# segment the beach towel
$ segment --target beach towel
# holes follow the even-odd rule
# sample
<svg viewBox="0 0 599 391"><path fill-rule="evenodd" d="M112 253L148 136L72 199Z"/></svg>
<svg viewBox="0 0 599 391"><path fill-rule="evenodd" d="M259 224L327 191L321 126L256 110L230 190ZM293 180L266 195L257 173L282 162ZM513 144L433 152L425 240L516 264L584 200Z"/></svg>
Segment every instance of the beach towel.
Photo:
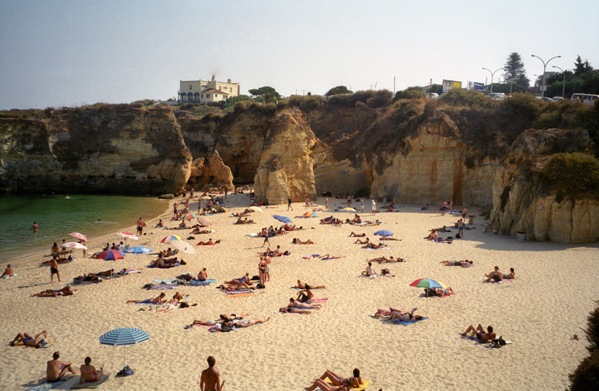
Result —
<svg viewBox="0 0 599 391"><path fill-rule="evenodd" d="M255 291L247 289L243 289L245 290L225 291L225 292L227 296L228 297L232 298L253 296Z"/></svg>
<svg viewBox="0 0 599 391"><path fill-rule="evenodd" d="M43 379L42 383L29 387L25 387L25 390L30 391L47 391L53 389L59 388L64 389L70 389L74 383L79 381L79 376L72 376L71 377L67 377L59 381L50 383Z"/></svg>
<svg viewBox="0 0 599 391"><path fill-rule="evenodd" d="M408 326L421 321L429 319L428 317L423 317L423 318L416 320L408 321L398 320L394 320L392 321L393 323L405 326Z"/></svg>
<svg viewBox="0 0 599 391"><path fill-rule="evenodd" d="M368 380L362 379L362 385L358 388L351 388L351 391L365 391L368 386L370 385L370 381ZM331 384L333 383L327 377L326 383ZM316 389L322 391L321 388L318 388Z"/></svg>
<svg viewBox="0 0 599 391"><path fill-rule="evenodd" d="M159 283L157 284L149 284L145 286L144 285L144 289L151 290L171 290L178 289L182 286L179 284L169 284Z"/></svg>
<svg viewBox="0 0 599 391"><path fill-rule="evenodd" d="M2 279L9 279L13 278L17 276L16 272L13 276L10 276L6 275L2 276Z"/></svg>
<svg viewBox="0 0 599 391"><path fill-rule="evenodd" d="M85 382L80 384L79 381L70 388L72 389L96 389L109 379L110 375L111 374L103 374L97 382Z"/></svg>
<svg viewBox="0 0 599 391"><path fill-rule="evenodd" d="M193 279L187 283L187 286L207 286L211 284L216 282L216 279L208 279L204 281L196 280L197 279Z"/></svg>
<svg viewBox="0 0 599 391"><path fill-rule="evenodd" d="M260 237L258 233L250 233L245 236L248 236L254 238Z"/></svg>

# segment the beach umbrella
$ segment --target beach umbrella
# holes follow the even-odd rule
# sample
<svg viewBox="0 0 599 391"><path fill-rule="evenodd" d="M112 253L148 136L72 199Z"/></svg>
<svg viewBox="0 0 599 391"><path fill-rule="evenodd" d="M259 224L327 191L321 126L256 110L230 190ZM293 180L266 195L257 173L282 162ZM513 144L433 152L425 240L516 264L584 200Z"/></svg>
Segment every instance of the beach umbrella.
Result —
<svg viewBox="0 0 599 391"><path fill-rule="evenodd" d="M252 206L248 208L256 212L263 212L262 208L257 206Z"/></svg>
<svg viewBox="0 0 599 391"><path fill-rule="evenodd" d="M317 212L306 212L302 215L304 218L317 217L318 217L316 213Z"/></svg>
<svg viewBox="0 0 599 391"><path fill-rule="evenodd" d="M185 218L183 219L190 220L191 220L198 217L198 215L197 214L189 213L183 217Z"/></svg>
<svg viewBox="0 0 599 391"><path fill-rule="evenodd" d="M273 219L274 218L279 221L287 224L292 222L292 219L288 217L279 215L273 215Z"/></svg>
<svg viewBox="0 0 599 391"><path fill-rule="evenodd" d="M83 249L87 250L87 247L81 243L75 242L67 242L60 245L65 248Z"/></svg>
<svg viewBox="0 0 599 391"><path fill-rule="evenodd" d="M151 253L153 250L150 248L143 246L135 246L133 247L127 248L122 251L125 253L140 254Z"/></svg>
<svg viewBox="0 0 599 391"><path fill-rule="evenodd" d="M125 327L112 330L100 336L99 340L101 344L113 346L121 346L132 345L140 343L145 341L149 339L149 335L143 330L136 328ZM126 361L125 358L125 348L123 348L123 352L124 366Z"/></svg>
<svg viewBox="0 0 599 391"><path fill-rule="evenodd" d="M70 235L69 236L73 237L80 240L87 241L87 237L83 234L78 232L72 232L68 234Z"/></svg>
<svg viewBox="0 0 599 391"><path fill-rule="evenodd" d="M183 240L179 235L169 235L167 236L161 240L161 243L171 243L171 242Z"/></svg>
<svg viewBox="0 0 599 391"><path fill-rule="evenodd" d="M196 218L200 224L201 225L205 227L211 226L212 224L207 218L200 216Z"/></svg>
<svg viewBox="0 0 599 391"><path fill-rule="evenodd" d="M114 260L123 259L124 257L124 253L118 250L114 250L110 249L103 252L99 255L96 257L99 259L104 259L105 261L110 260Z"/></svg>
<svg viewBox="0 0 599 391"><path fill-rule="evenodd" d="M344 207L346 208L341 209L341 211L348 212L356 212L357 210L353 208L349 207Z"/></svg>
<svg viewBox="0 0 599 391"><path fill-rule="evenodd" d="M196 253L196 249L190 244L185 241L181 240L177 240L179 241L175 241L171 242L171 246L174 248L178 249L183 252L188 254L192 254Z"/></svg>
<svg viewBox="0 0 599 391"><path fill-rule="evenodd" d="M382 236L384 237L393 236L393 232L392 232L388 230L380 230L375 232L374 231L374 235Z"/></svg>
<svg viewBox="0 0 599 391"><path fill-rule="evenodd" d="M414 281L410 284L409 285L414 287L427 288L432 289L439 288L443 289L447 287L447 285L442 282L429 278L421 278ZM428 295L425 295L427 305L426 306L426 314L428 314Z"/></svg>
<svg viewBox="0 0 599 391"><path fill-rule="evenodd" d="M126 239L130 239L137 240L140 238L134 234L131 233L127 231L123 231L125 232L117 232L117 235L122 237Z"/></svg>

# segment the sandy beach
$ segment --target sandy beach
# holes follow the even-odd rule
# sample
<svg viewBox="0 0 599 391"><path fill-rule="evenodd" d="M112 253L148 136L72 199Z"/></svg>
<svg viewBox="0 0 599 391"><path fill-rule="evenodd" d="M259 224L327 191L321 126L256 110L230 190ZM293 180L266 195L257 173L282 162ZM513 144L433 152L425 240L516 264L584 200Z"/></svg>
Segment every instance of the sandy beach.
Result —
<svg viewBox="0 0 599 391"><path fill-rule="evenodd" d="M568 376L586 355L584 332L587 317L599 296L599 246L528 242L484 232L485 221L477 216L464 237L449 244L423 240L430 228L454 225L459 215L442 215L436 210L421 211L414 205L401 205L398 212L370 214L370 202L362 219L382 222L379 226L321 225L318 219L332 215L344 219L353 217L352 213L318 211L319 218L295 218L312 209L296 202L288 213L286 205L267 207L248 216L257 224L235 225L230 213L243 211L252 201L244 194L227 196L227 213L208 216L215 233L196 235L192 243L211 238L222 242L214 246L195 246L197 254L178 254L188 264L170 269L145 268L156 255L132 255L116 262L82 258L80 250L73 251L78 260L59 266L62 282L50 283L49 267L40 265L50 250L12 262L17 277L0 280L1 328L0 389L15 390L36 384L45 377L45 364L56 350L78 368L89 355L97 367L104 365L113 375L123 367L123 352L135 375L111 379L100 387L105 390L198 390L200 371L206 367L206 356L213 355L227 390L303 390L327 369L348 377L358 367L370 390L410 390L431 389L464 390L563 390L568 384ZM272 258L270 283L250 297L229 297L214 286L247 273L256 276L263 239L249 236L264 227L281 225L273 214L289 216L302 230L271 238L271 247L279 245L291 255ZM195 306L163 313L139 310L148 306L124 303L129 299L144 299L157 296L160 291L141 289L156 279L171 279L186 272L195 275L204 267L218 283L203 287L181 287ZM80 274L127 267L141 269L141 273L78 287L79 293L70 297L42 298L30 296L46 289L60 288ZM329 299L322 308L307 315L277 313L297 291L291 288L297 279L328 288L314 291L316 297ZM248 319L271 318L268 322L227 333L212 333L202 326L185 329L195 319L215 319L220 313L249 313ZM126 348L100 345L99 336L117 327L138 327L151 335L148 341ZM513 343L498 349L491 349L459 336L469 324L492 325L497 333ZM378 307L408 310L418 306L417 313L430 318L405 327L371 318ZM374 232L381 229L391 230L400 241L387 241L389 250L365 250L348 235L353 231L375 239ZM441 281L454 288L455 295L443 298L422 298L422 289L408 286L413 281L426 276ZM156 252L167 248L160 240L172 232L187 238L191 229L176 232L155 228L158 218L147 222L146 234L131 245L147 245ZM33 334L46 329L52 346L42 349L8 346L19 331ZM375 271L388 267L396 277L362 278L367 259L383 256L404 257L405 263L374 264ZM505 272L514 267L518 278L501 284L483 283L483 274L490 272L496 264ZM117 235L90 239L88 254L96 253L105 243L121 241ZM442 266L440 260L474 260L473 268ZM311 254L329 254L343 257L335 260L302 259ZM176 227L171 208L161 217L168 227ZM346 206L345 200L329 199L329 209ZM310 245L290 244L295 237L316 242ZM135 221L119 230L135 232ZM195 213L197 196L190 206ZM169 299L176 291L166 290Z"/></svg>

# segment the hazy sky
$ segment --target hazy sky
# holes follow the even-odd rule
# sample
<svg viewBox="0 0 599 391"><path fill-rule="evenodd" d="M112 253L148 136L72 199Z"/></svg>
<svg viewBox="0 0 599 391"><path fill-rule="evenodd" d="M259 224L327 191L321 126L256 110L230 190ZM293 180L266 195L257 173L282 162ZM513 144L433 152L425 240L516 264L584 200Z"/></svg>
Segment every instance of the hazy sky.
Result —
<svg viewBox="0 0 599 391"><path fill-rule="evenodd" d="M166 99L177 97L180 80L208 79L214 74L218 80L240 82L242 93L267 85L286 96L297 93L325 94L333 86L344 85L354 91L372 88L394 90L400 90L409 86L441 83L443 79L490 82L490 74L481 67L493 69L503 67L510 52L521 54L529 79L543 72L543 63L530 55L535 54L546 60L559 54L563 57L551 61L548 70L554 65L571 70L577 54L599 69L599 0L558 1L554 0L414 0L410 1L394 0L294 0L198 1L109 0L0 0L0 109L84 105L98 102L127 103L142 99Z"/></svg>

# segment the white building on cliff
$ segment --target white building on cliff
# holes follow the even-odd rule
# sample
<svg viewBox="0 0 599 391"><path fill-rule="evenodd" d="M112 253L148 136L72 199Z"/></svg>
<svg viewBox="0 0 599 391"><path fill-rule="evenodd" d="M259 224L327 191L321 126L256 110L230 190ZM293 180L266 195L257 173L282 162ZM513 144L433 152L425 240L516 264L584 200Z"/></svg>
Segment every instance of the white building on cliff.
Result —
<svg viewBox="0 0 599 391"><path fill-rule="evenodd" d="M240 95L240 83L232 83L230 78L225 82L216 81L215 76L212 76L211 81L203 80L194 80L186 81L180 80L180 86L178 94L179 101L183 103L203 103L218 102L226 100L231 97L235 97Z"/></svg>

